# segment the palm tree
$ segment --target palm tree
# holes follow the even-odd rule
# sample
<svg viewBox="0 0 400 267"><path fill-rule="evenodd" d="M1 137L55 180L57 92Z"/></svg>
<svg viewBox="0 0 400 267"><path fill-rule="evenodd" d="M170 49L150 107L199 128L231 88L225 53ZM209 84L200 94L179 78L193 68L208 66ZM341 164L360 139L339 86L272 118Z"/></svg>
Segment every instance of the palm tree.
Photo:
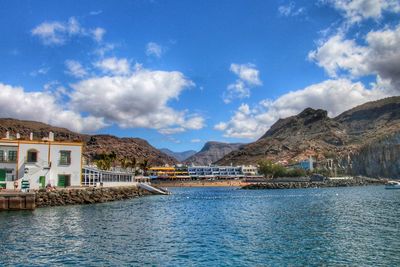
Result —
<svg viewBox="0 0 400 267"><path fill-rule="evenodd" d="M142 162L139 165L141 169L142 171L143 169L143 173L146 177L147 176L147 172L149 168L150 167L148 158L144 158Z"/></svg>

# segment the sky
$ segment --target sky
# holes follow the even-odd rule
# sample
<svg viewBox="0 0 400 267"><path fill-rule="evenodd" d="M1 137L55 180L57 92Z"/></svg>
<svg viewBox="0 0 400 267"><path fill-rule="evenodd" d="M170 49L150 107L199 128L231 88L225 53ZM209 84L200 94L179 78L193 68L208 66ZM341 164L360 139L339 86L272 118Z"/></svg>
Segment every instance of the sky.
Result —
<svg viewBox="0 0 400 267"><path fill-rule="evenodd" d="M39 121L83 133L115 135L121 137L141 137L157 148L168 148L174 151L199 150L206 141L236 142L247 143L257 140L279 119L294 115L308 107L325 109L331 117L362 103L400 94L400 0L368 0L266 1L262 0L174 1L166 0L94 1L36 1L0 0L0 116Z"/></svg>

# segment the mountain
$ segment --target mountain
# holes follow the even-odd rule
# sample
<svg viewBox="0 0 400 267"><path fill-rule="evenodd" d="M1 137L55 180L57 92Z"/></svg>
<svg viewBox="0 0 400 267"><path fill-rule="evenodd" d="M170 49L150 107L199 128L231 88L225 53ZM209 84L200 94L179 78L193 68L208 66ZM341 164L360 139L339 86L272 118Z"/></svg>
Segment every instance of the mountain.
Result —
<svg viewBox="0 0 400 267"><path fill-rule="evenodd" d="M334 156L341 159L351 156L354 158L359 155L365 146L370 145L385 137L400 132L400 97L392 97L366 103L349 110L334 118L329 118L326 111L308 108L297 115L283 119L278 120L260 139L252 143L242 146L239 150L231 152L216 163L221 164L228 164L232 162L235 164L254 164L263 159L269 159L275 161L297 161L313 156L318 159L322 159ZM366 151L372 150L364 149Z"/></svg>
<svg viewBox="0 0 400 267"><path fill-rule="evenodd" d="M190 150L181 152L174 152L166 148L161 148L163 149L158 149L162 152L174 158L180 162L184 161L185 160L193 155L197 153L198 152L194 150Z"/></svg>
<svg viewBox="0 0 400 267"><path fill-rule="evenodd" d="M185 164L192 165L190 164L197 165L208 165L217 161L223 157L227 154L240 148L244 144L238 143L225 143L219 142L211 141L207 142L199 152L188 158L184 162Z"/></svg>
<svg viewBox="0 0 400 267"><path fill-rule="evenodd" d="M86 159L92 160L96 154L103 153L108 153L115 152L118 158L122 158L126 157L130 158L135 157L138 162L146 158L151 165L161 165L168 164L172 165L178 162L176 159L163 153L152 146L145 140L138 138L120 138L110 135L91 135L75 133L67 129L53 126L39 122L12 119L8 118L2 119L0 117L0 135L4 138L8 130L12 136L20 132L21 138L28 139L31 132L34 132L34 139L40 139L47 136L51 130L54 134L56 140L61 140L80 141L84 143L83 153Z"/></svg>

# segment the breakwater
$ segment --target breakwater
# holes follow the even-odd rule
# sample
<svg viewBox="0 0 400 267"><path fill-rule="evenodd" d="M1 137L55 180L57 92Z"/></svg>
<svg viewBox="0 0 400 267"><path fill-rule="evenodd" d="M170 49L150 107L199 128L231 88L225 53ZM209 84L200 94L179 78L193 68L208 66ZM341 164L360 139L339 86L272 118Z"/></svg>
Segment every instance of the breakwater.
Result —
<svg viewBox="0 0 400 267"><path fill-rule="evenodd" d="M354 177L350 179L328 179L324 181L300 181L276 182L272 180L270 182L254 183L247 185L243 186L242 189L288 189L311 188L334 187L366 186L367 185L381 185L386 183L386 180L382 179L377 179L361 177Z"/></svg>
<svg viewBox="0 0 400 267"><path fill-rule="evenodd" d="M36 192L35 201L37 207L61 206L65 205L88 204L100 203L119 200L129 199L145 195L151 195L152 193L148 191L142 189L135 186L126 186L122 187L111 187L89 188L64 189L60 189L52 191L40 190Z"/></svg>

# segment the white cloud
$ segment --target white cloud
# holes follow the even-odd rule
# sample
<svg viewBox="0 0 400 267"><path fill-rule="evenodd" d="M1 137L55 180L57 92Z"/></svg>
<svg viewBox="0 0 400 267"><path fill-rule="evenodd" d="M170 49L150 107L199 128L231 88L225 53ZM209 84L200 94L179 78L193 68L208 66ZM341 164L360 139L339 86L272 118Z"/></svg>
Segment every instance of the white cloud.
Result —
<svg viewBox="0 0 400 267"><path fill-rule="evenodd" d="M142 127L147 128L157 129L165 133L179 132L183 129L201 129L204 125L204 119L197 115L191 115L184 111L177 111L167 105L171 101L178 98L180 94L184 89L193 85L191 81L187 80L181 72L154 71L138 68L129 75L119 76L110 76L90 78L71 85L74 90L70 95L71 99L71 105L77 110L81 112L86 112L96 117L103 118L108 122L117 124L121 127L126 128Z"/></svg>
<svg viewBox="0 0 400 267"><path fill-rule="evenodd" d="M384 12L400 13L400 2L397 0L328 0L328 2L334 6L338 10L342 12L344 16L350 24L358 23L366 19L374 19L376 20L381 18Z"/></svg>
<svg viewBox="0 0 400 267"><path fill-rule="evenodd" d="M255 65L250 63L246 64L238 64L232 63L229 70L238 76L238 78L235 83L229 84L226 91L223 96L223 100L225 103L229 103L236 98L240 99L245 98L250 96L250 89L255 86L259 86L263 84L262 83L259 77L259 70L257 70Z"/></svg>
<svg viewBox="0 0 400 267"><path fill-rule="evenodd" d="M66 74L67 73L74 77L79 78L85 77L87 75L87 71L85 69L78 61L72 60L67 60L66 59L65 64L67 68Z"/></svg>
<svg viewBox="0 0 400 267"><path fill-rule="evenodd" d="M202 142L202 140L197 138L195 139L193 139L189 142L194 143L198 143Z"/></svg>
<svg viewBox="0 0 400 267"><path fill-rule="evenodd" d="M103 72L118 75L125 75L130 73L130 65L127 59L123 58L119 59L115 57L110 57L97 62L94 65L98 68L102 70Z"/></svg>
<svg viewBox="0 0 400 267"><path fill-rule="evenodd" d="M262 83L260 79L259 78L259 70L257 70L255 65L250 63L246 64L238 64L232 63L230 67L230 71L238 75L239 79L245 82L249 85L261 85Z"/></svg>
<svg viewBox="0 0 400 267"><path fill-rule="evenodd" d="M45 67L41 67L43 68L39 68L38 70L35 70L31 72L30 73L31 76L35 77L39 75L43 75L47 74L50 69L51 68Z"/></svg>
<svg viewBox="0 0 400 267"><path fill-rule="evenodd" d="M281 16L289 17L290 16L298 16L305 13L305 9L302 7L296 9L295 4L294 2L290 2L290 3L286 5L282 5L278 7L278 11Z"/></svg>
<svg viewBox="0 0 400 267"><path fill-rule="evenodd" d="M90 132L105 127L106 125L103 119L90 116L85 117L74 111L65 107L60 103L58 103L56 97L49 93L37 91L33 92L26 92L22 87L12 87L12 86L0 83L0 113L3 117L7 117L30 120L39 121L56 126L65 127L72 130L80 132ZM11 98L14 101L10 101Z"/></svg>
<svg viewBox="0 0 400 267"><path fill-rule="evenodd" d="M169 135L185 132L186 130L185 128L181 127L177 127L173 128L169 128L159 129L158 132L165 135Z"/></svg>
<svg viewBox="0 0 400 267"><path fill-rule="evenodd" d="M50 22L44 22L35 27L31 32L33 36L37 37L46 45L62 45L66 43L69 39L75 36L88 36L97 41L101 41L102 38L105 32L105 30L101 28L97 28L93 30L87 29L81 26L77 19L73 17L70 17L67 22L54 21Z"/></svg>
<svg viewBox="0 0 400 267"><path fill-rule="evenodd" d="M154 56L160 58L163 53L165 49L160 45L154 42L149 42L146 46L146 55L150 56Z"/></svg>
<svg viewBox="0 0 400 267"><path fill-rule="evenodd" d="M97 28L91 31L93 35L94 40L98 42L101 42L105 33L106 33L106 30L102 28L98 27Z"/></svg>
<svg viewBox="0 0 400 267"><path fill-rule="evenodd" d="M309 53L309 58L314 61L320 66L324 68L331 77L335 77L340 76L341 72L349 73L353 77L359 77L367 75L376 75L385 80L389 80L394 87L400 90L400 24L391 30L390 28L369 32L365 38L365 45L359 45L353 40L347 40L340 34L334 35L324 42L315 50Z"/></svg>
<svg viewBox="0 0 400 267"><path fill-rule="evenodd" d="M311 107L315 109L321 108L327 110L329 116L333 117L348 109L365 102L375 100L392 95L392 93L379 87L377 84L370 89L365 88L361 82L354 83L346 79L340 79L338 80L329 80L309 86L303 89L287 93L274 100L263 100L256 106L252 108L246 104L242 104L234 114L229 121L216 124L213 129L223 131L225 137L229 137L253 139L259 138L262 135L280 118L285 118L297 114L306 108Z"/></svg>

